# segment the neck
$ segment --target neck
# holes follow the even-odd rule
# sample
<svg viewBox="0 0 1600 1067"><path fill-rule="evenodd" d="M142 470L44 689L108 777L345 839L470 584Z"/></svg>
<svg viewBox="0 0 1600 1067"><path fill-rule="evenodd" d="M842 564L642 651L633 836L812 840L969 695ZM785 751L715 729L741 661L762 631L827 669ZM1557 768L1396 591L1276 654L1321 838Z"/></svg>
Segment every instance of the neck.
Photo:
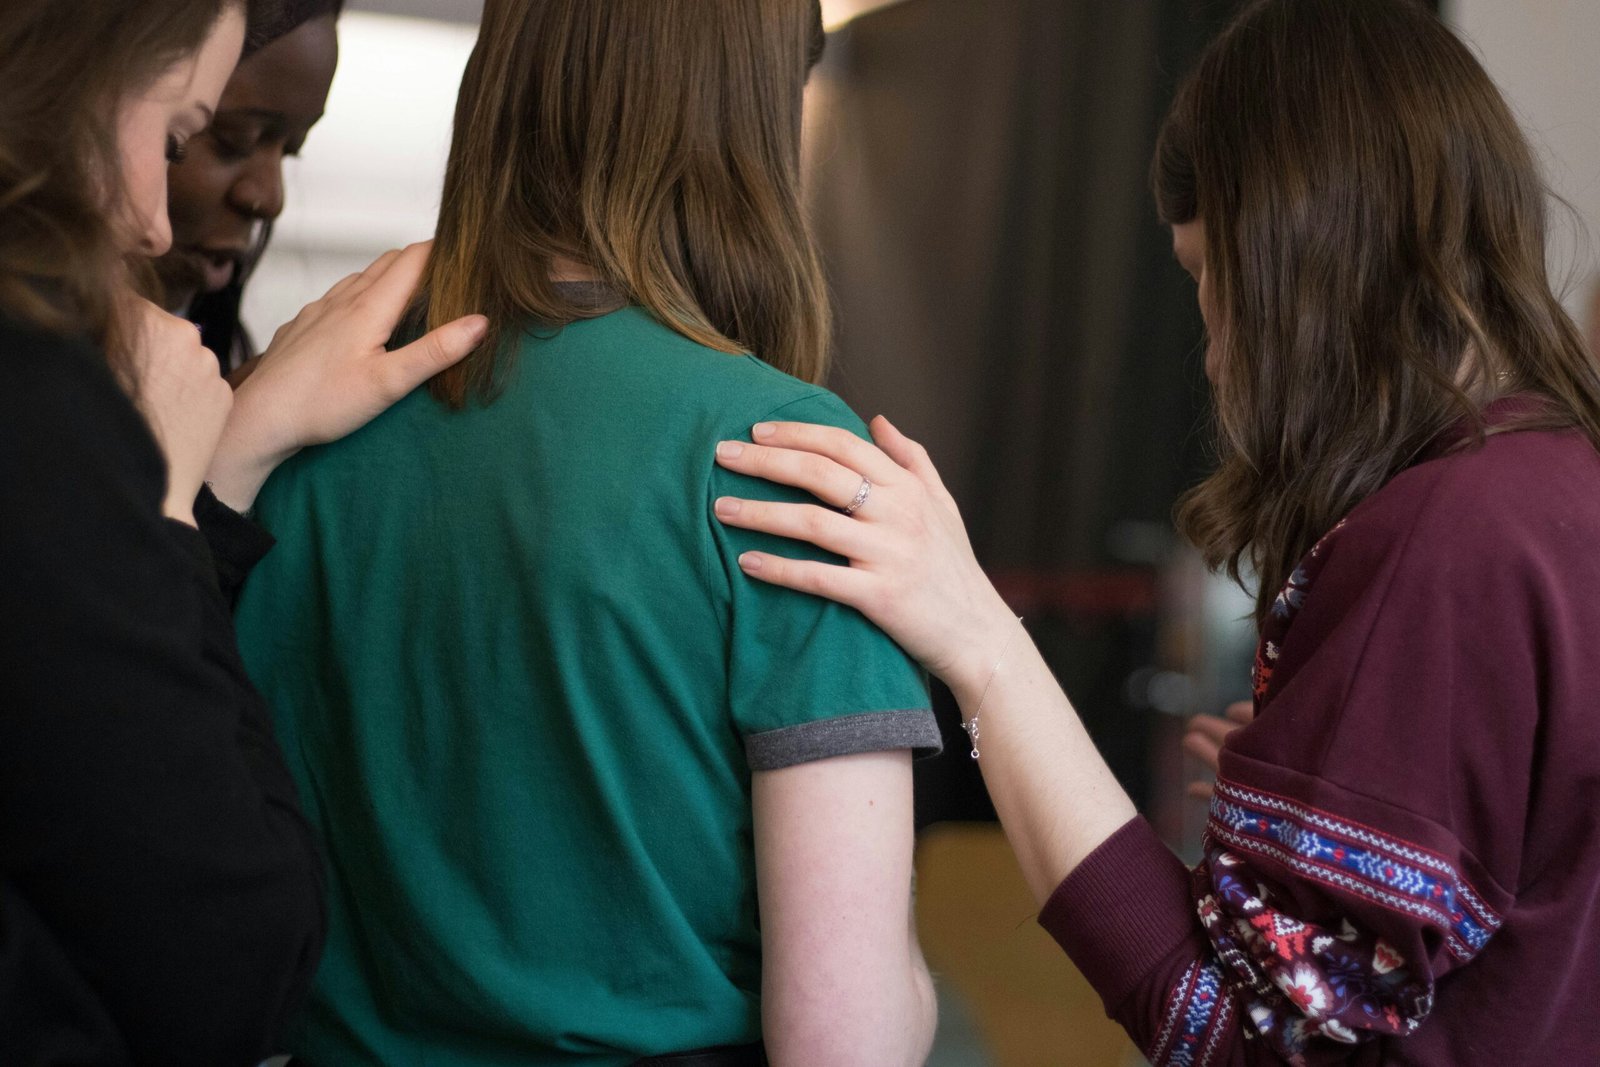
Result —
<svg viewBox="0 0 1600 1067"><path fill-rule="evenodd" d="M588 265L564 256L557 255L551 258L550 277L553 282L594 282L602 280Z"/></svg>

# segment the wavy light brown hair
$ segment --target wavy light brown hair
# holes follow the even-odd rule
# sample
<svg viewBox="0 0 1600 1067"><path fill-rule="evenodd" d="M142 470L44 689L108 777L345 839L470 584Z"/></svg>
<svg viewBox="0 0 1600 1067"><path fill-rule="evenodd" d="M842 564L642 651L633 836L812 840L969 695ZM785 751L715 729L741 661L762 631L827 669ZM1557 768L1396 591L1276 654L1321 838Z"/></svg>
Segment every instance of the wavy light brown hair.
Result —
<svg viewBox="0 0 1600 1067"><path fill-rule="evenodd" d="M118 294L128 291L136 265L124 259L113 221L120 209L114 191L122 187L115 133L119 101L150 86L166 69L200 47L222 14L243 0L162 0L156 4L123 0L5 0L0 6L0 313L45 331L84 337L105 348L114 362L119 352Z"/></svg>
<svg viewBox="0 0 1600 1067"><path fill-rule="evenodd" d="M598 313L563 296L549 276L558 257L586 265L606 286L697 343L732 353L751 352L791 375L817 383L825 374L830 330L825 283L801 205L799 184L803 84L821 52L823 38L819 0L489 0L460 93L434 249L422 288L431 326L473 313L487 314L499 335L431 383L434 394L457 408L470 396L490 398L513 345L504 343L531 325L558 326Z"/></svg>
<svg viewBox="0 0 1600 1067"><path fill-rule="evenodd" d="M1482 444L1482 408L1500 394L1525 391L1545 399L1538 413L1496 429L1576 426L1600 444L1600 373L1550 287L1546 265L1547 191L1527 141L1498 91L1469 50L1429 12L1408 0L1260 0L1249 5L1209 49L1177 95L1159 139L1152 175L1160 213L1168 224L1203 221L1220 468L1179 502L1178 524L1214 567L1256 575L1258 622L1305 552L1352 508L1408 466L1446 429L1465 420L1474 430L1461 448Z"/></svg>

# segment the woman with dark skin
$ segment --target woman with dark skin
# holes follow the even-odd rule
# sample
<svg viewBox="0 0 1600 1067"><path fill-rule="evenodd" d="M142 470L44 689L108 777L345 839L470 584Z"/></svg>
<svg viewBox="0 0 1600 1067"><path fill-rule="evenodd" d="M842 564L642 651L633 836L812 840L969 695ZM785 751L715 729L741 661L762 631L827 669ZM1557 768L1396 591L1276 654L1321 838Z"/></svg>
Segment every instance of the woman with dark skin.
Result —
<svg viewBox="0 0 1600 1067"><path fill-rule="evenodd" d="M173 230L173 250L157 262L166 307L200 326L204 344L218 354L224 370L232 370L255 354L255 346L239 319L243 287L266 246L271 226L285 206L283 159L297 155L323 113L338 59L336 22L343 0L295 0L247 43L244 57L228 82L211 127L190 142L169 175L169 209Z"/></svg>

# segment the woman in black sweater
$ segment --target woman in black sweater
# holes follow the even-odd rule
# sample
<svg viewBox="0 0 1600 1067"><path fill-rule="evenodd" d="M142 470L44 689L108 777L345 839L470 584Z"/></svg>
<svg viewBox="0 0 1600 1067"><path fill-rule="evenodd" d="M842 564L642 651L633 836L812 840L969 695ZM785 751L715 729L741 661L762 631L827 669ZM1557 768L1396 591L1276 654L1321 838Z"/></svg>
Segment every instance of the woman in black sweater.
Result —
<svg viewBox="0 0 1600 1067"><path fill-rule="evenodd" d="M466 319L392 354L382 348L409 296L427 249L393 253L345 282L279 332L248 388L231 395L193 327L133 296L137 258L166 250L165 167L204 126L239 53L245 27L241 0L7 0L0 8L0 530L0 1065L253 1064L271 1052L278 1028L311 980L324 931L319 862L261 703L239 665L226 599L271 540L210 492L243 509L271 466L300 446L347 433L478 343L484 322Z"/></svg>

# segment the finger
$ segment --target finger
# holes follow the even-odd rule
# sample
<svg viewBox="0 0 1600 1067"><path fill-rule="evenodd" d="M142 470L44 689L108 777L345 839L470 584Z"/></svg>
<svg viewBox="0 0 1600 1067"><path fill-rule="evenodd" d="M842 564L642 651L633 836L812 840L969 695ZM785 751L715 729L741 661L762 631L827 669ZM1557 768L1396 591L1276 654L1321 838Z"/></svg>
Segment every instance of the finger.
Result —
<svg viewBox="0 0 1600 1067"><path fill-rule="evenodd" d="M367 271L383 262L384 256L363 270L345 276L327 291L321 299L325 302L330 302L340 298L362 283ZM384 254L385 257L397 254L396 252L389 252Z"/></svg>
<svg viewBox="0 0 1600 1067"><path fill-rule="evenodd" d="M866 602L871 580L864 572L845 566L806 560L796 560L760 552L747 552L738 557L741 569L747 576L771 584L818 596L858 608Z"/></svg>
<svg viewBox="0 0 1600 1067"><path fill-rule="evenodd" d="M1224 714L1229 721L1242 725L1246 725L1254 721L1255 715L1255 708L1252 701L1240 701L1231 704L1227 707Z"/></svg>
<svg viewBox="0 0 1600 1067"><path fill-rule="evenodd" d="M843 428L802 422L765 422L752 427L752 439L758 444L810 453L830 459L839 465L859 473L857 479L864 477L879 485L888 485L904 479L906 471L874 444Z"/></svg>
<svg viewBox="0 0 1600 1067"><path fill-rule="evenodd" d="M853 503L861 489L864 475L825 456L810 452L726 440L717 446L716 457L718 464L729 470L804 490L826 503L841 509Z"/></svg>
<svg viewBox="0 0 1600 1067"><path fill-rule="evenodd" d="M368 285L360 294L372 304L374 314L382 318L387 328L391 330L410 305L420 282L431 252L432 241L414 243L393 256L372 279Z"/></svg>
<svg viewBox="0 0 1600 1067"><path fill-rule="evenodd" d="M1189 734L1197 734L1208 737L1220 745L1232 732L1239 728L1239 724L1209 715L1199 715L1189 721L1187 728Z"/></svg>
<svg viewBox="0 0 1600 1067"><path fill-rule="evenodd" d="M459 362L482 344L488 334L489 322L485 316L471 315L437 328L411 344L379 356L383 388L389 398L398 399L435 375Z"/></svg>
<svg viewBox="0 0 1600 1067"><path fill-rule="evenodd" d="M1208 801L1214 796L1214 785L1209 782L1192 782L1186 788L1186 795L1191 798Z"/></svg>
<svg viewBox="0 0 1600 1067"><path fill-rule="evenodd" d="M1214 770L1218 768L1221 743L1209 736L1191 732L1183 737L1181 744L1183 750L1199 759Z"/></svg>
<svg viewBox="0 0 1600 1067"><path fill-rule="evenodd" d="M878 446L896 463L916 476L925 484L953 504L953 500L947 490L925 447L905 435L884 416L880 415L874 418L869 427Z"/></svg>
<svg viewBox="0 0 1600 1067"><path fill-rule="evenodd" d="M718 518L727 525L807 542L825 550L854 561L862 560L867 543L863 537L863 525L835 511L813 505L783 503L724 497L715 502L714 509Z"/></svg>

